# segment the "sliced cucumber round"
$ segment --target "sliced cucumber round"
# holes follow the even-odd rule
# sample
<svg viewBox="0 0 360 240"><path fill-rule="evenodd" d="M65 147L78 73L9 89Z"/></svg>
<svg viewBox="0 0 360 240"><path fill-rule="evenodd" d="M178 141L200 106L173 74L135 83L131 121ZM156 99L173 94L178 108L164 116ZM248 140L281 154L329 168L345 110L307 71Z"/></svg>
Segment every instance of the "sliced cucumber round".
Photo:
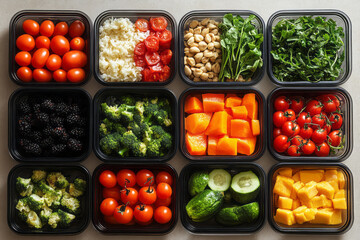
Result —
<svg viewBox="0 0 360 240"><path fill-rule="evenodd" d="M209 180L208 185L210 188L211 189L215 191L225 191L229 189L231 181L231 176L226 170L222 169L215 169L211 171L209 175Z"/></svg>
<svg viewBox="0 0 360 240"><path fill-rule="evenodd" d="M256 174L255 175L252 171L249 171L245 172L241 172L236 175L232 178L231 188L232 198L236 201L242 204L248 203L254 201L257 196L259 192L260 187L260 183L259 179Z"/></svg>

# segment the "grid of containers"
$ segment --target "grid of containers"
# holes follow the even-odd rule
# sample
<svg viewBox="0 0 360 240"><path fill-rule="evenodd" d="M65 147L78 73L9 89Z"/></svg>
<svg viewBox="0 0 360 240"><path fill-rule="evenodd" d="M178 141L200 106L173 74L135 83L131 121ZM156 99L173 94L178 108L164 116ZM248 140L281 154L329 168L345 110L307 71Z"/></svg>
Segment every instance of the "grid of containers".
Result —
<svg viewBox="0 0 360 240"><path fill-rule="evenodd" d="M88 42L86 49L88 60L85 80L79 84L65 83L70 86L83 84L91 78L92 67L97 81L103 85L116 86L161 86L169 83L174 79L177 66L182 80L189 85L206 88L193 88L186 91L180 96L178 104L173 93L165 89L118 89L110 88L99 91L93 101L93 108L89 106L89 143L93 139L94 151L99 158L107 163L99 166L94 172L92 185L90 185L90 175L84 167L69 164L58 166L72 176L72 168L76 168L79 174L86 178L88 183L88 190L85 198L87 203L84 209L84 217L75 227L61 233L68 234L78 233L85 229L89 221L90 208L93 204L93 223L97 230L104 233L149 234L165 234L171 231L176 224L177 214L177 204L176 195L180 195L180 214L182 223L186 229L195 234L232 234L251 233L261 229L265 220L265 215L268 214L268 219L274 229L283 233L321 233L325 230L329 233L343 233L351 228L353 220L353 191L352 174L346 166L338 163L327 163L342 161L351 155L352 147L352 101L350 95L344 90L340 88L318 88L320 86L337 86L343 83L350 77L352 64L351 39L351 23L349 18L343 13L339 11L296 11L279 11L271 16L266 27L262 18L252 11L193 11L186 14L180 21L178 32L175 20L170 14L164 11L136 11L132 10L124 11L106 11L100 14L95 21L93 34L92 23L86 15L78 11L22 11L14 15L10 23L9 76L17 84L27 86L49 86L62 84L46 83L23 83L16 77L16 65L14 61L14 53L16 52L15 39L18 36L21 22L28 18L32 18L41 21L45 19L70 21L74 19L86 21L86 35ZM168 170L175 180L172 207L174 216L169 224L159 227L155 224L144 227L144 231L139 233L137 227L133 226L124 228L111 226L98 217L99 213L100 185L97 179L101 169L119 169L125 166L134 169L140 169L139 165L149 159L129 158L118 164L119 158L115 158L104 155L99 148L99 134L98 130L99 116L99 99L112 92L137 94L140 90L150 95L155 94L165 94L171 99L176 126L174 130L175 141L173 150L167 155L162 158L150 160L165 162L173 157L179 144L181 151L186 158L194 162L185 167L181 172L179 180L179 188L176 192L177 176L176 171L169 165L161 162L148 166L156 171L163 169ZM264 42L261 46L263 66L256 71L251 81L247 82L194 82L185 75L184 68L184 30L188 28L191 21L206 18L220 20L227 13L236 14L246 18L250 15L256 15L253 23L264 36ZM187 152L184 142L184 101L187 95L193 93L197 94L205 92L240 93L254 92L259 103L259 110L261 133L257 142L255 153L250 156L242 156L230 157L192 156ZM147 18L154 16L164 16L169 24L169 29L174 37L170 48L174 54L170 65L172 70L170 79L162 83L107 83L100 77L98 63L98 39L100 25L107 19L111 17L126 17L133 21L140 17ZM282 93L291 94L305 91L310 95L330 92L335 94L344 105L342 110L346 116L344 133L346 137L345 148L339 155L323 158L317 158L315 163L288 162L291 161L313 161L315 158L291 158L276 153L272 147L272 125L271 116L273 111L272 102L276 96ZM334 19L338 25L344 28L345 33L344 44L345 60L341 67L343 71L340 77L334 81L322 81L317 83L301 82L281 82L276 79L272 71L273 58L270 53L272 40L272 27L282 19L287 18L293 19L303 15L308 16L322 16ZM274 220L274 202L272 189L274 177L280 167L309 168L333 168L340 169L346 177L347 209L344 214L346 220L343 224L332 227L321 226L289 227L277 224ZM185 211L185 206L190 197L187 193L187 181L192 170L204 168L212 169L219 168L234 169L249 169L255 171L260 178L261 188L258 198L260 205L260 216L254 224L225 228L213 223L196 223L190 220ZM31 158L24 158L17 150L15 144L15 131L10 120L15 117L14 104L17 94L29 91L35 93L47 91L47 89L23 89L14 93L9 102L9 149L11 154L16 160L30 163L34 161L48 161L43 159ZM261 81L266 68L273 83L281 86L308 87L318 87L316 88L280 88L273 91L267 99L269 111L266 115L266 106L264 96L255 89L245 87L241 89L217 88L221 86L228 87L253 85ZM14 192L10 191L8 198L8 220L10 228L18 233L45 234L60 233L57 231L32 231L23 226L14 215ZM270 170L268 175L269 185L265 186L265 173L259 165L247 162L260 158L264 152L266 139L269 150L276 159L287 163L277 164ZM32 164L15 166L8 177L8 188L13 189L15 174L29 175L29 169L36 167L49 168L43 165ZM80 161L86 158L92 149L90 143L86 152L77 159L56 159L60 161ZM72 89L68 92L80 91L88 102L90 98L85 91ZM232 162L217 162L226 159ZM267 115L269 123L265 122ZM207 160L202 164L201 159ZM93 123L91 116L95 116ZM50 91L60 91L60 89Z"/></svg>

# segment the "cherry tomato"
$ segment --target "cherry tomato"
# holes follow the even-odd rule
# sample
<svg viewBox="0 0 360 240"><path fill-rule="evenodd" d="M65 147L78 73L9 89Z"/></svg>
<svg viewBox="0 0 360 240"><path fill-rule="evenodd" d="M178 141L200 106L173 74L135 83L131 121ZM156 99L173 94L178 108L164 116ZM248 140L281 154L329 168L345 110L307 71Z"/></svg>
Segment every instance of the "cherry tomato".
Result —
<svg viewBox="0 0 360 240"><path fill-rule="evenodd" d="M155 205L155 207L163 206L167 206L166 207L170 205L172 200L170 196L169 198L163 199L157 198L157 199L154 205Z"/></svg>
<svg viewBox="0 0 360 240"><path fill-rule="evenodd" d="M39 25L36 21L29 19L28 19L24 21L22 26L24 31L26 31L24 32L33 36L35 36L39 34L39 29L40 29Z"/></svg>
<svg viewBox="0 0 360 240"><path fill-rule="evenodd" d="M320 102L316 100L310 100L307 104L306 108L306 112L307 112L311 115L309 116L313 116L317 114L320 114L322 110L323 106L324 105Z"/></svg>
<svg viewBox="0 0 360 240"><path fill-rule="evenodd" d="M17 75L20 80L24 82L28 82L32 81L32 72L30 68L28 67L20 67L17 71Z"/></svg>
<svg viewBox="0 0 360 240"><path fill-rule="evenodd" d="M331 127L331 122L330 121L326 121L325 125L323 127L329 134L331 131L332 125Z"/></svg>
<svg viewBox="0 0 360 240"><path fill-rule="evenodd" d="M67 78L70 82L77 83L82 82L85 78L86 75L84 69L80 68L71 68L67 73Z"/></svg>
<svg viewBox="0 0 360 240"><path fill-rule="evenodd" d="M111 188L115 187L117 182L116 180L116 176L115 175L112 171L108 170L105 170L100 174L99 179L100 184L104 186L104 187Z"/></svg>
<svg viewBox="0 0 360 240"><path fill-rule="evenodd" d="M297 96L292 98L291 99L291 109L297 114L303 109L304 105L304 101L303 97Z"/></svg>
<svg viewBox="0 0 360 240"><path fill-rule="evenodd" d="M85 53L81 51L75 50L71 50L63 55L62 60L62 68L67 71L70 69L75 68L80 68L84 67L87 63L87 57Z"/></svg>
<svg viewBox="0 0 360 240"><path fill-rule="evenodd" d="M47 82L51 81L52 77L52 76L51 72L46 69L40 68L39 69L35 69L33 72L33 79L38 82Z"/></svg>
<svg viewBox="0 0 360 240"><path fill-rule="evenodd" d="M328 132L327 134L327 131L325 129L319 128L320 129L316 129L313 133L311 137L311 140L316 144L320 144L326 140Z"/></svg>
<svg viewBox="0 0 360 240"><path fill-rule="evenodd" d="M332 129L336 130L340 129L343 123L343 117L338 113L332 113L329 118L330 121L332 125Z"/></svg>
<svg viewBox="0 0 360 240"><path fill-rule="evenodd" d="M103 218L106 223L113 224L119 224L116 220L114 216L113 215L111 216L103 216Z"/></svg>
<svg viewBox="0 0 360 240"><path fill-rule="evenodd" d="M121 191L121 201L125 204L129 204L131 206L135 205L138 201L139 197L138 191L134 188L129 188L127 187Z"/></svg>
<svg viewBox="0 0 360 240"><path fill-rule="evenodd" d="M284 112L280 111L278 111L273 114L273 123L276 127L281 128L283 124L287 121L287 118L285 117Z"/></svg>
<svg viewBox="0 0 360 240"><path fill-rule="evenodd" d="M58 35L54 37L53 37L50 44L51 49L54 53L59 55L61 56L63 55L70 50L70 46L69 42L64 36Z"/></svg>
<svg viewBox="0 0 360 240"><path fill-rule="evenodd" d="M145 68L147 65L145 58L145 56L143 55L136 55L136 53L133 57L135 62L135 65L139 67Z"/></svg>
<svg viewBox="0 0 360 240"><path fill-rule="evenodd" d="M148 20L144 19L139 19L135 22L135 26L139 31L144 32L148 31L150 29L149 22Z"/></svg>
<svg viewBox="0 0 360 240"><path fill-rule="evenodd" d="M159 75L159 79L157 79L161 82L168 80L171 75L171 70L169 66L165 65L164 67L163 65L162 71Z"/></svg>
<svg viewBox="0 0 360 240"><path fill-rule="evenodd" d="M285 152L288 148L290 146L290 142L287 136L285 135L279 135L274 139L274 143L273 141L275 151L279 152L280 153Z"/></svg>
<svg viewBox="0 0 360 240"><path fill-rule="evenodd" d="M63 69L59 69L53 72L53 79L57 82L66 82L67 80L67 75L66 71L62 70Z"/></svg>
<svg viewBox="0 0 360 240"><path fill-rule="evenodd" d="M287 150L287 154L290 156L299 156L301 155L299 146L297 145L290 145L288 149Z"/></svg>
<svg viewBox="0 0 360 240"><path fill-rule="evenodd" d="M328 141L329 145L331 145L333 147L337 147L341 144L342 136L342 132L338 130L336 130L329 133L328 137L329 137Z"/></svg>
<svg viewBox="0 0 360 240"><path fill-rule="evenodd" d="M70 48L73 50L77 50L82 51L84 49L85 45L85 40L83 38L79 37L77 37L73 38L70 42Z"/></svg>
<svg viewBox="0 0 360 240"><path fill-rule="evenodd" d="M152 219L153 215L153 208L151 206L147 205L137 205L134 209L134 216L137 221L145 223L148 222Z"/></svg>
<svg viewBox="0 0 360 240"><path fill-rule="evenodd" d="M295 110L289 109L287 109L284 113L284 115L287 119L287 121L291 121L295 120L296 116L296 115L294 111Z"/></svg>
<svg viewBox="0 0 360 240"><path fill-rule="evenodd" d="M141 169L143 170L138 171L136 175L136 180L137 184L141 187L152 185L153 185L155 181L154 176L154 174L150 171L146 169Z"/></svg>
<svg viewBox="0 0 360 240"><path fill-rule="evenodd" d="M310 155L314 153L313 152L315 151L315 145L313 141L309 140L307 140L301 148L302 152L306 155Z"/></svg>
<svg viewBox="0 0 360 240"><path fill-rule="evenodd" d="M17 38L16 43L17 48L23 51L31 51L35 46L35 41L33 37L31 35L27 34L23 34Z"/></svg>
<svg viewBox="0 0 360 240"><path fill-rule="evenodd" d="M158 37L154 36L151 36L151 35L147 37L144 41L145 45L147 49L147 51L152 52L157 52L159 49L159 41ZM160 61L160 58L159 59Z"/></svg>
<svg viewBox="0 0 360 240"><path fill-rule="evenodd" d="M25 51L20 51L22 52L18 52L15 56L15 60L18 65L23 66L27 66L31 64L31 54L29 52Z"/></svg>
<svg viewBox="0 0 360 240"><path fill-rule="evenodd" d="M46 62L46 66L50 71L54 71L60 68L61 66L61 61L62 63L61 57L56 54L51 54L48 58Z"/></svg>
<svg viewBox="0 0 360 240"><path fill-rule="evenodd" d="M71 38L80 37L84 34L85 30L85 26L83 22L79 20L74 20L76 21L72 22L69 28L69 35Z"/></svg>
<svg viewBox="0 0 360 240"><path fill-rule="evenodd" d="M281 130L282 134L287 136L290 137L295 135L295 123L294 123L291 121L286 121L282 126Z"/></svg>
<svg viewBox="0 0 360 240"><path fill-rule="evenodd" d="M279 128L274 128L273 133L273 138L275 138L280 135L282 134L281 129Z"/></svg>
<svg viewBox="0 0 360 240"><path fill-rule="evenodd" d="M294 123L294 134L292 136L298 135L300 133L300 129L301 129L297 123Z"/></svg>
<svg viewBox="0 0 360 240"><path fill-rule="evenodd" d="M49 56L49 50L45 48L41 48L41 49L36 50L33 55L32 58L31 62L33 67L36 68L40 68L44 67L46 63Z"/></svg>
<svg viewBox="0 0 360 240"><path fill-rule="evenodd" d="M121 187L125 187L126 184L126 187L131 187L135 186L136 182L136 177L135 173L131 170L127 169L121 169L117 174L117 182Z"/></svg>
<svg viewBox="0 0 360 240"><path fill-rule="evenodd" d="M166 183L160 183L159 185L158 183L156 190L157 198L163 199L167 199L167 198L171 197L172 193L172 189L170 185Z"/></svg>
<svg viewBox="0 0 360 240"><path fill-rule="evenodd" d="M322 102L324 106L323 109L323 110L325 113L329 113L333 112L337 110L337 107L335 101L330 98L329 97L326 101L325 98L323 102Z"/></svg>
<svg viewBox="0 0 360 240"><path fill-rule="evenodd" d="M156 176L156 183L158 184L162 183L166 183L170 185L171 186L173 182L173 178L172 177L169 173L165 171L163 171L159 172Z"/></svg>
<svg viewBox="0 0 360 240"><path fill-rule="evenodd" d="M302 138L306 139L310 139L312 135L314 130L309 126L306 124L302 129L301 127L300 132L299 134Z"/></svg>
<svg viewBox="0 0 360 240"><path fill-rule="evenodd" d="M305 140L299 135L295 135L291 140L291 144L294 145L300 146L303 142Z"/></svg>
<svg viewBox="0 0 360 240"><path fill-rule="evenodd" d="M321 144L316 146L315 151L315 155L321 157L325 157L329 155L330 151L330 146L325 142L321 143Z"/></svg>
<svg viewBox="0 0 360 240"><path fill-rule="evenodd" d="M158 17L154 18L150 18L150 23L152 30L157 31L161 31L165 30L168 24L166 19L163 17Z"/></svg>
<svg viewBox="0 0 360 240"><path fill-rule="evenodd" d="M324 114L320 113L321 114L317 114L312 117L312 127L314 130L318 128L322 128L325 124L326 116Z"/></svg>
<svg viewBox="0 0 360 240"><path fill-rule="evenodd" d="M297 123L301 128L305 126L304 125L307 123L311 123L312 122L312 118L311 118L310 114L303 112L301 113L300 113L296 121L297 121Z"/></svg>
<svg viewBox="0 0 360 240"><path fill-rule="evenodd" d="M50 47L50 42L51 42L49 38L45 36L38 36L35 41L36 48L44 48L49 49Z"/></svg>
<svg viewBox="0 0 360 240"><path fill-rule="evenodd" d="M156 209L154 213L154 217L155 221L159 223L159 224L163 224L167 223L171 220L172 216L172 212L171 211L168 207L163 206L156 208Z"/></svg>
<svg viewBox="0 0 360 240"><path fill-rule="evenodd" d="M276 98L274 102L274 107L276 111L284 111L288 109L289 109L290 105L290 103L288 99L286 99L288 98L284 96L280 96Z"/></svg>
<svg viewBox="0 0 360 240"><path fill-rule="evenodd" d="M118 205L116 200L112 198L107 198L103 200L100 206L100 210L102 214L106 216L110 216L114 214L115 209L117 206Z"/></svg>
<svg viewBox="0 0 360 240"><path fill-rule="evenodd" d="M146 47L144 42L140 42L135 46L134 53L134 54L139 55L144 55L146 52Z"/></svg>
<svg viewBox="0 0 360 240"><path fill-rule="evenodd" d="M169 49L165 49L167 50L163 50L160 54L160 56L161 62L165 65L166 65L170 64L172 57L172 51Z"/></svg>
<svg viewBox="0 0 360 240"><path fill-rule="evenodd" d="M117 201L119 201L121 198L121 188L118 186L114 186L116 187L108 188L103 188L102 191L102 195L104 199L107 198L112 198L116 200Z"/></svg>
<svg viewBox="0 0 360 240"><path fill-rule="evenodd" d="M131 222L133 218L134 214L133 210L129 206L123 205L117 206L114 212L114 217L118 223L123 224L127 224Z"/></svg>
<svg viewBox="0 0 360 240"><path fill-rule="evenodd" d="M158 37L159 39L159 43L160 47L164 48L167 49L165 48L170 48L171 44L172 37L172 33L170 31L166 30L165 30L161 32L160 33Z"/></svg>
<svg viewBox="0 0 360 240"><path fill-rule="evenodd" d="M42 22L40 26L40 34L47 37L51 37L53 35L55 27L53 22L49 20L46 20Z"/></svg>
<svg viewBox="0 0 360 240"><path fill-rule="evenodd" d="M154 65L150 66L149 67L150 71L153 73L162 73L163 69L163 64L162 66L161 62L160 62Z"/></svg>
<svg viewBox="0 0 360 240"><path fill-rule="evenodd" d="M157 81L156 75L151 72L149 68L145 68L142 72L142 81L147 82L153 82Z"/></svg>
<svg viewBox="0 0 360 240"><path fill-rule="evenodd" d="M142 187L139 192L139 200L144 204L153 204L155 202L157 198L157 194L155 188L151 186L147 187Z"/></svg>
<svg viewBox="0 0 360 240"><path fill-rule="evenodd" d="M67 23L65 22L60 22L56 24L53 35L56 36L56 35L60 35L65 36L68 32L68 28L69 28Z"/></svg>
<svg viewBox="0 0 360 240"><path fill-rule="evenodd" d="M318 99L325 105L326 102L331 100L335 103L336 109L339 108L340 104L340 101L339 100L335 95L331 94L323 94L325 95L321 95Z"/></svg>

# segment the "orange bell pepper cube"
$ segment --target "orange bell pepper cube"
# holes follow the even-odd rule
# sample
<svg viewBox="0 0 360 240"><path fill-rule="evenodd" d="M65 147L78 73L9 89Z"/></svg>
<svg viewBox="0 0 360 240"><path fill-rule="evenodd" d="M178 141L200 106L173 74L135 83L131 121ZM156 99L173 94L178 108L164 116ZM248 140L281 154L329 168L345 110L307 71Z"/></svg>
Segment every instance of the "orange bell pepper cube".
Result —
<svg viewBox="0 0 360 240"><path fill-rule="evenodd" d="M205 132L206 135L210 135L214 136L223 135L227 134L228 118L229 115L228 115L226 111L220 111L214 113L212 118L210 122L208 127Z"/></svg>
<svg viewBox="0 0 360 240"><path fill-rule="evenodd" d="M202 94L202 96L204 112L212 112L223 111L224 109L224 94L220 94L208 93L206 94Z"/></svg>
<svg viewBox="0 0 360 240"><path fill-rule="evenodd" d="M206 155L207 143L207 137L206 135L202 133L203 134L194 135L188 132L187 132L185 136L186 147L189 154L194 155Z"/></svg>
<svg viewBox="0 0 360 240"><path fill-rule="evenodd" d="M223 136L225 137L220 138L217 145L216 151L217 155L237 155L237 139L235 138L230 138L227 136Z"/></svg>
<svg viewBox="0 0 360 240"><path fill-rule="evenodd" d="M252 132L250 125L250 124L247 120L239 119L232 119L231 122L231 132L230 136L232 137L241 138L246 138L253 137Z"/></svg>
<svg viewBox="0 0 360 240"><path fill-rule="evenodd" d="M203 104L202 103L199 99L200 98L194 97L188 97L185 101L184 111L187 113L191 114L192 113L200 113L204 112L203 108Z"/></svg>
<svg viewBox="0 0 360 240"><path fill-rule="evenodd" d="M238 138L237 141L237 152L241 154L248 155L254 154L252 153L254 152L256 145L257 137L251 137L249 138Z"/></svg>
<svg viewBox="0 0 360 240"><path fill-rule="evenodd" d="M239 106L241 106L242 100L241 98L236 96L237 97L227 97L225 101L225 107L228 108Z"/></svg>
<svg viewBox="0 0 360 240"><path fill-rule="evenodd" d="M217 155L217 150L216 152L218 141L219 141L219 137L217 136L208 136L208 141L207 154L210 155Z"/></svg>
<svg viewBox="0 0 360 240"><path fill-rule="evenodd" d="M231 110L232 110L232 114L233 118L238 119L247 119L248 113L247 108L244 106L235 106L237 107L232 107Z"/></svg>
<svg viewBox="0 0 360 240"><path fill-rule="evenodd" d="M199 134L205 131L207 128L210 122L212 115L212 113L195 113L190 115L185 118L185 130L193 134Z"/></svg>
<svg viewBox="0 0 360 240"><path fill-rule="evenodd" d="M258 103L256 99L256 95L253 93L249 93L244 95L242 105L246 107L248 112L248 117L253 120L259 119L258 118Z"/></svg>
<svg viewBox="0 0 360 240"><path fill-rule="evenodd" d="M251 120L251 125L253 137L254 136L260 135L260 125L259 120Z"/></svg>

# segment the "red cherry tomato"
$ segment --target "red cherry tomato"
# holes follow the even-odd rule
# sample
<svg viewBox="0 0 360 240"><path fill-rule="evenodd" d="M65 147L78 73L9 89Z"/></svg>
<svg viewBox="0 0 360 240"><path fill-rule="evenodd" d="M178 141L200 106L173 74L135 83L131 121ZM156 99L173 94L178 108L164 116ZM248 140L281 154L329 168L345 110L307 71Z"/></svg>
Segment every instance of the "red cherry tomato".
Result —
<svg viewBox="0 0 360 240"><path fill-rule="evenodd" d="M142 72L142 81L147 82L153 82L157 81L157 79L156 75L151 72L149 68L145 68Z"/></svg>
<svg viewBox="0 0 360 240"><path fill-rule="evenodd" d="M23 66L27 66L31 64L31 54L29 52L25 51L20 51L22 52L18 52L15 56L15 60L18 65Z"/></svg>
<svg viewBox="0 0 360 240"><path fill-rule="evenodd" d="M137 205L134 209L134 215L135 219L139 222L145 223L151 221L151 220L153 216L153 209L151 206L147 205Z"/></svg>
<svg viewBox="0 0 360 240"><path fill-rule="evenodd" d="M303 97L297 96L292 98L291 99L291 109L297 114L303 109L304 105L304 101Z"/></svg>
<svg viewBox="0 0 360 240"><path fill-rule="evenodd" d="M160 57L159 53L155 52L146 52L145 57L146 62L149 66L158 64L160 61Z"/></svg>
<svg viewBox="0 0 360 240"><path fill-rule="evenodd" d="M157 52L159 49L159 41L158 37L154 36L151 36L151 35L147 37L144 41L145 45L147 49L147 51L152 52Z"/></svg>
<svg viewBox="0 0 360 240"><path fill-rule="evenodd" d="M321 128L317 129L316 129L313 133L311 137L311 140L316 144L320 144L326 140L327 138L327 134L328 134L326 130Z"/></svg>
<svg viewBox="0 0 360 240"><path fill-rule="evenodd" d="M66 71L62 70L63 69L59 69L53 72L53 79L57 82L66 82L67 80L67 75Z"/></svg>
<svg viewBox="0 0 360 240"><path fill-rule="evenodd" d="M104 199L107 198L112 198L116 200L116 201L120 201L121 197L121 188L118 186L114 186L116 187L108 188L103 188L102 193L102 195Z"/></svg>
<svg viewBox="0 0 360 240"><path fill-rule="evenodd" d="M16 43L17 48L23 51L31 51L35 46L35 41L33 37L31 35L27 34L23 34L17 38Z"/></svg>
<svg viewBox="0 0 360 240"><path fill-rule="evenodd" d="M144 55L146 52L146 47L144 42L140 42L135 46L134 53L134 54L139 55Z"/></svg>
<svg viewBox="0 0 360 240"><path fill-rule="evenodd" d="M77 83L82 82L85 78L86 75L84 69L80 68L71 68L67 73L67 78L70 82Z"/></svg>
<svg viewBox="0 0 360 240"><path fill-rule="evenodd" d="M51 54L48 58L46 62L46 66L50 71L54 71L60 68L61 66L61 61L62 63L61 57L55 54Z"/></svg>
<svg viewBox="0 0 360 240"><path fill-rule="evenodd" d="M160 62L155 65L149 66L150 71L153 73L162 73L163 71L163 64L162 66L161 62Z"/></svg>
<svg viewBox="0 0 360 240"><path fill-rule="evenodd" d="M33 79L38 82L47 82L51 81L52 77L52 76L51 72L46 69L38 68L40 69L35 69L33 72Z"/></svg>
<svg viewBox="0 0 360 240"><path fill-rule="evenodd" d="M312 122L312 118L311 118L310 114L306 113L307 112L304 112L300 113L296 121L297 121L297 123L301 128L305 126L304 125L307 123L311 123Z"/></svg>
<svg viewBox="0 0 360 240"><path fill-rule="evenodd" d="M154 203L155 207L164 206L168 207L171 203L172 201L171 197L164 199L157 198L156 202Z"/></svg>
<svg viewBox="0 0 360 240"><path fill-rule="evenodd" d="M133 218L134 214L133 210L129 206L123 205L117 206L114 212L114 217L118 223L123 224L127 224L131 222Z"/></svg>
<svg viewBox="0 0 360 240"><path fill-rule="evenodd" d="M315 116L313 115L320 114L321 112L323 107L322 103L316 100L311 100L307 103L306 108L306 110L304 110L310 114L310 116Z"/></svg>
<svg viewBox="0 0 360 240"><path fill-rule="evenodd" d="M160 33L158 37L159 39L159 43L162 48L170 48L171 44L172 37L172 33L170 32L171 31L165 30L161 32Z"/></svg>
<svg viewBox="0 0 360 240"><path fill-rule="evenodd" d="M49 38L45 36L38 36L35 41L36 48L44 48L49 49L50 47L50 42L51 42Z"/></svg>
<svg viewBox="0 0 360 240"><path fill-rule="evenodd" d="M315 155L319 157L325 157L329 155L330 151L330 146L325 142L321 143L321 144L316 146L315 151Z"/></svg>
<svg viewBox="0 0 360 240"><path fill-rule="evenodd" d="M273 133L273 138L275 138L280 135L282 134L281 129L279 128L274 128Z"/></svg>
<svg viewBox="0 0 360 240"><path fill-rule="evenodd" d="M276 111L284 111L288 109L289 109L290 105L290 102L287 97L283 96L280 96L276 98L274 102L274 107Z"/></svg>
<svg viewBox="0 0 360 240"><path fill-rule="evenodd" d="M309 140L307 140L301 148L303 153L306 155L310 155L314 153L315 149L315 145L313 141Z"/></svg>
<svg viewBox="0 0 360 240"><path fill-rule="evenodd" d="M141 187L152 185L155 183L154 174L150 171L146 169L141 169L143 170L138 171L136 175L136 180L137 184Z"/></svg>
<svg viewBox="0 0 360 240"><path fill-rule="evenodd" d="M166 19L163 17L157 17L153 18L150 18L150 23L152 30L157 31L161 31L165 30L168 24Z"/></svg>
<svg viewBox="0 0 360 240"><path fill-rule="evenodd" d="M157 79L161 82L165 81L169 79L171 75L171 70L169 66L165 65L164 67L163 65L162 71L159 75L159 79Z"/></svg>
<svg viewBox="0 0 360 240"><path fill-rule="evenodd" d="M321 114L317 114L312 117L312 125L311 125L314 130L318 128L322 128L325 124L326 116L324 114L320 113Z"/></svg>
<svg viewBox="0 0 360 240"><path fill-rule="evenodd" d="M69 42L64 36L58 35L54 37L51 40L50 46L52 51L56 54L60 55L61 56L63 55L70 50L70 46Z"/></svg>
<svg viewBox="0 0 360 240"><path fill-rule="evenodd" d="M332 102L334 102L337 110L338 107L339 109L340 103L340 102L338 98L339 97L334 96L336 95L330 94L323 94L325 95L321 95L318 99L325 105L326 102L332 100Z"/></svg>
<svg viewBox="0 0 360 240"><path fill-rule="evenodd" d="M112 188L116 186L116 182L117 183L115 174L111 171L109 170L104 170L100 175L99 177L99 181L101 185L108 188Z"/></svg>
<svg viewBox="0 0 360 240"><path fill-rule="evenodd" d="M121 187L125 187L126 184L126 187L134 187L136 183L136 177L135 173L131 170L127 169L121 169L117 174L117 182Z"/></svg>
<svg viewBox="0 0 360 240"><path fill-rule="evenodd" d="M79 20L74 20L76 21L72 22L69 28L69 35L71 38L80 37L84 34L85 30L85 26L83 22Z"/></svg>
<svg viewBox="0 0 360 240"><path fill-rule="evenodd" d="M49 50L45 48L42 48L35 51L32 57L32 61L31 62L33 67L36 68L43 68L45 65L49 56Z"/></svg>
<svg viewBox="0 0 360 240"><path fill-rule="evenodd" d="M40 26L40 34L47 37L51 37L53 35L55 27L53 22L49 20L46 20L42 22Z"/></svg>
<svg viewBox="0 0 360 240"><path fill-rule="evenodd" d="M313 128L312 128L306 124L303 128L300 129L300 133L299 134L302 138L306 139L310 139L313 133Z"/></svg>
<svg viewBox="0 0 360 240"><path fill-rule="evenodd" d="M144 204L150 205L151 204L155 203L155 202L157 198L157 194L155 188L151 186L147 187L142 187L139 192L139 200Z"/></svg>
<svg viewBox="0 0 360 240"><path fill-rule="evenodd" d="M149 22L148 20L144 19L139 19L135 22L135 26L139 31L144 32L148 31L150 29Z"/></svg>
<svg viewBox="0 0 360 240"><path fill-rule="evenodd" d="M287 121L287 118L285 117L284 112L280 111L278 111L273 114L273 123L276 127L281 128L283 124Z"/></svg>
<svg viewBox="0 0 360 240"><path fill-rule="evenodd" d="M115 209L117 206L118 205L116 200L112 198L107 198L103 200L100 206L100 210L102 214L106 216L110 216L114 214Z"/></svg>
<svg viewBox="0 0 360 240"><path fill-rule="evenodd" d="M29 19L28 19L24 21L22 26L24 31L26 31L24 32L33 36L35 36L39 34L39 29L40 29L39 25L36 21Z"/></svg>
<svg viewBox="0 0 360 240"><path fill-rule="evenodd" d="M163 206L156 208L156 209L154 213L154 217L155 221L159 223L159 224L163 224L167 223L171 220L172 216L172 212L171 211L168 207Z"/></svg>
<svg viewBox="0 0 360 240"><path fill-rule="evenodd" d="M291 121L286 121L282 126L281 131L283 134L289 137L294 136L295 134L295 123L294 123Z"/></svg>
<svg viewBox="0 0 360 240"><path fill-rule="evenodd" d="M338 113L332 113L329 118L330 121L332 125L331 124L332 128L332 129L336 130L340 129L343 123L343 117Z"/></svg>
<svg viewBox="0 0 360 240"><path fill-rule="evenodd" d="M139 67L145 68L147 65L145 58L145 56L143 55L134 55L134 58L133 56L135 63L135 65Z"/></svg>
<svg viewBox="0 0 360 240"><path fill-rule="evenodd" d="M70 42L70 48L73 50L77 50L82 51L84 49L85 45L85 40L83 38L79 37L77 37L73 38Z"/></svg>
<svg viewBox="0 0 360 240"><path fill-rule="evenodd" d="M131 206L135 205L138 201L139 197L138 191L134 188L126 188L121 191L121 201L125 204L129 204Z"/></svg>
<svg viewBox="0 0 360 240"><path fill-rule="evenodd" d="M288 149L287 150L287 154L290 156L300 156L301 154L300 149L298 145L290 145Z"/></svg>
<svg viewBox="0 0 360 240"><path fill-rule="evenodd" d="M172 193L172 189L170 185L166 183L160 183L159 185L158 183L156 190L157 198L163 199L167 199L167 198L171 197Z"/></svg>
<svg viewBox="0 0 360 240"><path fill-rule="evenodd" d="M157 184L162 183L166 183L170 185L171 186L173 182L173 178L172 177L169 173L165 171L163 171L159 172L156 176L156 182Z"/></svg>
<svg viewBox="0 0 360 240"><path fill-rule="evenodd" d="M65 22L60 22L56 24L53 35L56 36L56 35L60 35L65 36L68 32L68 28L69 28L67 23Z"/></svg>
<svg viewBox="0 0 360 240"><path fill-rule="evenodd" d="M169 49L165 49L167 50L163 50L160 54L160 56L161 62L165 65L166 65L170 64L172 57L172 51Z"/></svg>
<svg viewBox="0 0 360 240"><path fill-rule="evenodd" d="M276 151L280 153L285 152L288 148L290 146L290 142L287 136L285 135L280 135L275 138L273 143L275 151Z"/></svg>
<svg viewBox="0 0 360 240"><path fill-rule="evenodd" d="M295 135L291 140L291 144L294 145L300 146L303 142L305 140L299 135Z"/></svg>
<svg viewBox="0 0 360 240"><path fill-rule="evenodd" d="M81 51L76 50L72 50L68 52L64 54L64 55L62 58L62 68L67 71L70 69L75 68L80 68L84 67L87 63L87 57L85 53Z"/></svg>
<svg viewBox="0 0 360 240"><path fill-rule="evenodd" d="M329 133L328 137L329 137L328 141L329 145L331 145L333 147L338 147L341 143L341 142L343 135L342 137L342 132L338 130L336 130Z"/></svg>
<svg viewBox="0 0 360 240"><path fill-rule="evenodd" d="M294 111L295 110L289 109L287 109L284 113L284 115L287 119L287 121L291 121L295 120L296 116L296 115Z"/></svg>
<svg viewBox="0 0 360 240"><path fill-rule="evenodd" d="M32 81L32 72L30 68L28 67L20 67L17 71L17 75L20 80L24 82L28 82Z"/></svg>

